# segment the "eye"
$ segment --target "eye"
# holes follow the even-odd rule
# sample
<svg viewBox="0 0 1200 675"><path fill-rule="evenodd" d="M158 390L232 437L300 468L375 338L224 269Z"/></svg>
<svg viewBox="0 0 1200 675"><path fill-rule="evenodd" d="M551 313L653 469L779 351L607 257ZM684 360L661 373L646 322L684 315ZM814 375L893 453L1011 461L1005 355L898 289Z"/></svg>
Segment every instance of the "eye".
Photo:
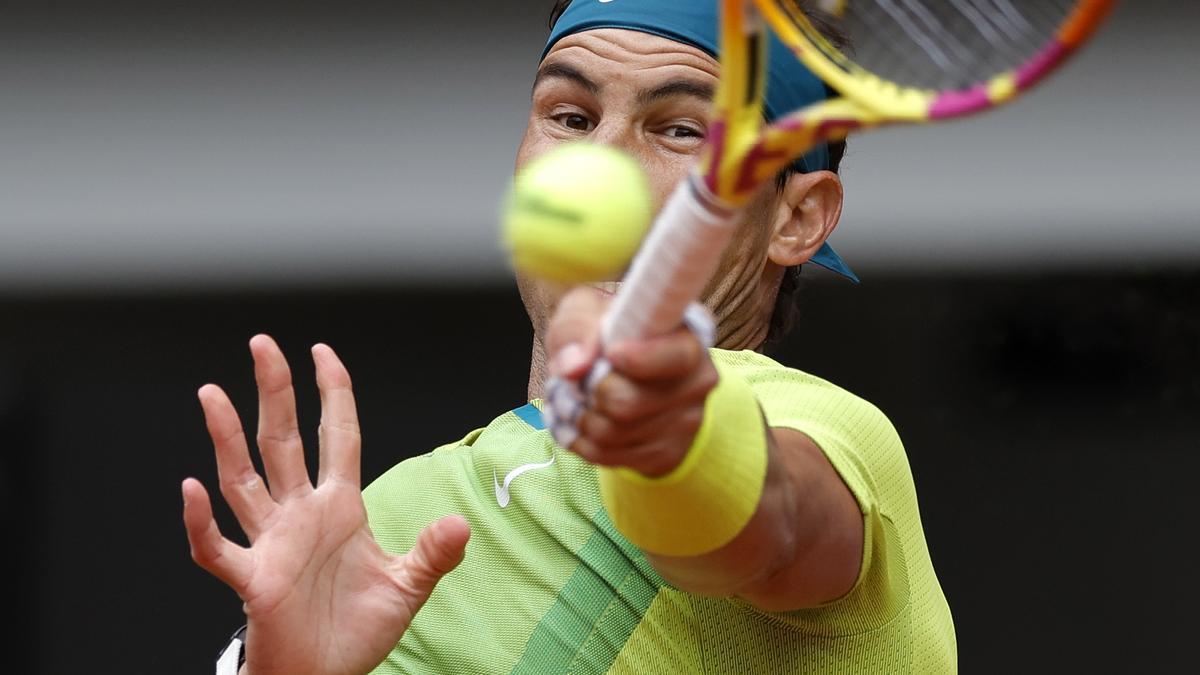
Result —
<svg viewBox="0 0 1200 675"><path fill-rule="evenodd" d="M672 125L666 129L666 135L679 139L704 139L704 133L700 130L691 126L681 125Z"/></svg>
<svg viewBox="0 0 1200 675"><path fill-rule="evenodd" d="M556 122L569 129L584 132L589 132L595 127L594 123L584 115L577 113L564 113L552 117Z"/></svg>

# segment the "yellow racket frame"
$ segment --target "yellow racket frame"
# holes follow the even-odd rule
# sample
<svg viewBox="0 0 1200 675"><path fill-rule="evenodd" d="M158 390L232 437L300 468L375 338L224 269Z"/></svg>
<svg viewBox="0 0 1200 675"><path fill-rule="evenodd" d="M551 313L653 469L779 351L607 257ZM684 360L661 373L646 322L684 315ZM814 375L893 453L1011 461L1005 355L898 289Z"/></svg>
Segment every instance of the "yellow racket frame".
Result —
<svg viewBox="0 0 1200 675"><path fill-rule="evenodd" d="M721 79L714 102L714 121L709 130L709 145L699 167L700 178L710 193L727 207L738 208L748 203L763 185L786 166L821 142L841 139L850 132L890 123L920 123L977 113L1008 101L1039 82L1096 32L1115 4L1115 0L1080 0L1053 41L1026 64L963 91L938 91L900 86L864 70L831 44L794 4L768 0L721 0ZM764 125L762 112L768 53L764 22L808 69L842 95L786 115L769 126Z"/></svg>

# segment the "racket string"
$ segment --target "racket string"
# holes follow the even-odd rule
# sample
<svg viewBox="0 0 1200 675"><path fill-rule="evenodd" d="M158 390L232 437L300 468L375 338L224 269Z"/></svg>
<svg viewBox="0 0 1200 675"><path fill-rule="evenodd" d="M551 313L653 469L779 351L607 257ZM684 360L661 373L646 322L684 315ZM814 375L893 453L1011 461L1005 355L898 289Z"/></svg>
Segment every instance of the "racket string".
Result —
<svg viewBox="0 0 1200 675"><path fill-rule="evenodd" d="M1077 3L1071 0L849 0L837 15L819 13L823 22L835 26L847 36L851 46L845 55L858 66L882 78L907 87L938 90L967 88L1026 63L1052 40ZM778 0L795 22L797 14L814 15L813 0Z"/></svg>

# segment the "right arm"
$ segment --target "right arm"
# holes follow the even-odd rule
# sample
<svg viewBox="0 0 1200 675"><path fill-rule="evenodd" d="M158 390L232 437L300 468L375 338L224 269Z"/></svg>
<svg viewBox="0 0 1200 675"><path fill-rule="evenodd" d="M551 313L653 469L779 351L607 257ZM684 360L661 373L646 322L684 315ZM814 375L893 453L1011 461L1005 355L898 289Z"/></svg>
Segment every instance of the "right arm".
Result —
<svg viewBox="0 0 1200 675"><path fill-rule="evenodd" d="M245 675L312 673L347 675L368 672L382 661L399 640L440 579L462 560L470 530L462 517L448 516L424 528L409 554L394 557L381 549L371 535L361 495L359 427L349 374L331 348L319 344L312 349L322 404L319 477L315 486L310 482L301 445L290 371L281 351L269 337L257 336L250 342L259 394L258 446L266 473L266 483L253 466L241 422L227 395L216 385L206 385L198 393L215 450L221 491L249 540L248 549L225 538L217 528L207 490L192 477L183 481L184 521L194 561L231 587L242 598L247 619Z"/></svg>

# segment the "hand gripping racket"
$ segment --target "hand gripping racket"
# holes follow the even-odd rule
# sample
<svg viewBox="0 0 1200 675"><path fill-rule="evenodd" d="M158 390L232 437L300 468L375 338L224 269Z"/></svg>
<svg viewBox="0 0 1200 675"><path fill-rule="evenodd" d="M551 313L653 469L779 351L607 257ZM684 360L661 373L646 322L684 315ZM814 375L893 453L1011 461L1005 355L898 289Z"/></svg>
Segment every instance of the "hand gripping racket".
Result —
<svg viewBox="0 0 1200 675"><path fill-rule="evenodd" d="M694 172L682 182L667 201L631 265L603 326L604 343L662 334L678 326L687 306L700 295L717 265L744 208L764 183L817 144L884 124L933 122L979 112L1012 100L1049 75L1092 36L1116 1L1110 0L721 0L720 54L721 74L706 151ZM775 123L764 125L762 109L767 66L767 25L798 59L840 95L781 117ZM837 49L815 26L813 16L840 28L849 38L853 53Z"/></svg>

